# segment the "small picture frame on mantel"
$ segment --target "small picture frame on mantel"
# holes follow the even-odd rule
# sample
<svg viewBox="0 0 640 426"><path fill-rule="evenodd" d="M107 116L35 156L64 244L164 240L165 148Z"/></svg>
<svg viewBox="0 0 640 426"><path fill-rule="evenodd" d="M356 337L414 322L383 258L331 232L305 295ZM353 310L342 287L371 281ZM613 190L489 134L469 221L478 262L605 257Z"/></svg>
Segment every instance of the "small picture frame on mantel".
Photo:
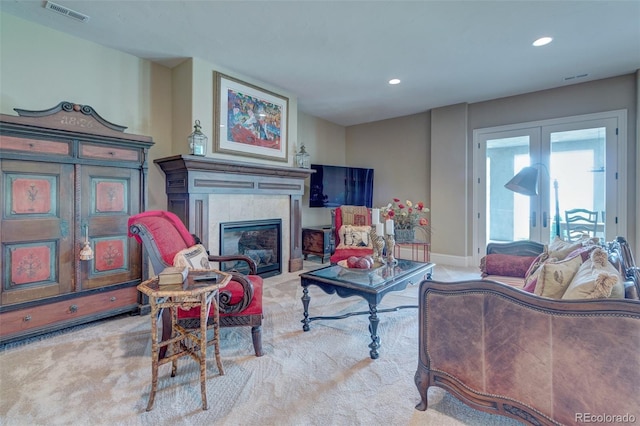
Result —
<svg viewBox="0 0 640 426"><path fill-rule="evenodd" d="M288 162L287 140L288 118L288 98L218 72L214 72L214 123L215 139L214 148L216 152Z"/></svg>

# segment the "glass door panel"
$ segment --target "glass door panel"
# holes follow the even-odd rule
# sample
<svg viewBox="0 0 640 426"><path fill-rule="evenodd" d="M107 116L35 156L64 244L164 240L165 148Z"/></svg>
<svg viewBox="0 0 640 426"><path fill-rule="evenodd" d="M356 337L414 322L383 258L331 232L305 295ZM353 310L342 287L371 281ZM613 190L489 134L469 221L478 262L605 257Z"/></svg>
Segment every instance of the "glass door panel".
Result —
<svg viewBox="0 0 640 426"><path fill-rule="evenodd" d="M606 127L593 127L574 130L558 131L549 131L549 138L551 146L551 174L558 182L558 188L561 238L567 239L567 229L565 219L565 211L575 209L582 209L595 212L598 222L595 236L605 239L606 201Z"/></svg>
<svg viewBox="0 0 640 426"><path fill-rule="evenodd" d="M501 242L539 238L539 202L536 197L525 196L506 189L504 185L516 174L525 167L531 164L533 151L537 150L537 145L535 141L539 138L534 128L516 132L504 132L489 134L482 142L485 148L486 167L484 191L485 231L486 242Z"/></svg>

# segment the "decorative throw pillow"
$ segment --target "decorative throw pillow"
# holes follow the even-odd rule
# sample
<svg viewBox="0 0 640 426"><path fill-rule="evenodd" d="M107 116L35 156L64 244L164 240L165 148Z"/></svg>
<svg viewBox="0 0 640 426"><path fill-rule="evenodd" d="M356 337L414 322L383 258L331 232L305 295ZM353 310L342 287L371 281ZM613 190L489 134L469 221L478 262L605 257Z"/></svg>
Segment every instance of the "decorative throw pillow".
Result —
<svg viewBox="0 0 640 426"><path fill-rule="evenodd" d="M373 248L370 236L371 226L362 226L342 225L338 233L340 239L340 243L337 247L337 249L350 249Z"/></svg>
<svg viewBox="0 0 640 426"><path fill-rule="evenodd" d="M568 242L563 240L557 235L554 240L548 247L549 257L554 257L558 259L558 260L562 260L566 258L568 254L577 249L583 246L583 241L572 242Z"/></svg>
<svg viewBox="0 0 640 426"><path fill-rule="evenodd" d="M573 251L567 255L567 258L577 256L575 255L580 255L582 258L583 262L590 258L590 256L591 252L598 246L591 244L587 244L589 245L582 246L579 248Z"/></svg>
<svg viewBox="0 0 640 426"><path fill-rule="evenodd" d="M558 262L546 262L540 268L534 292L537 295L554 299L561 299L583 262L581 256L577 255Z"/></svg>
<svg viewBox="0 0 640 426"><path fill-rule="evenodd" d="M583 299L606 298L625 298L624 286L622 277L613 265L610 264L607 253L602 248L598 247L592 251L589 259L583 263L570 284L562 298L563 299Z"/></svg>
<svg viewBox="0 0 640 426"><path fill-rule="evenodd" d="M535 288L535 284L537 283L537 278L540 271L540 266L547 261L558 261L554 258L549 260L549 254L545 246L545 250L536 257L529 267L524 277L524 289L532 293Z"/></svg>
<svg viewBox="0 0 640 426"><path fill-rule="evenodd" d="M177 253L174 258L173 263L174 266L183 267L187 267L191 269L210 269L207 251L203 245L198 244L182 250Z"/></svg>
<svg viewBox="0 0 640 426"><path fill-rule="evenodd" d="M523 278L532 262L536 259L535 257L511 255L505 254L488 254L481 259L481 268L483 278L488 275L495 275L517 277Z"/></svg>
<svg viewBox="0 0 640 426"><path fill-rule="evenodd" d="M537 277L538 279L537 273L532 279L524 285L523 290L530 293L534 293L535 292L535 288L537 284Z"/></svg>
<svg viewBox="0 0 640 426"><path fill-rule="evenodd" d="M340 207L342 224L348 224L354 226L366 226L371 225L370 215L367 207L363 206L354 206L344 205Z"/></svg>

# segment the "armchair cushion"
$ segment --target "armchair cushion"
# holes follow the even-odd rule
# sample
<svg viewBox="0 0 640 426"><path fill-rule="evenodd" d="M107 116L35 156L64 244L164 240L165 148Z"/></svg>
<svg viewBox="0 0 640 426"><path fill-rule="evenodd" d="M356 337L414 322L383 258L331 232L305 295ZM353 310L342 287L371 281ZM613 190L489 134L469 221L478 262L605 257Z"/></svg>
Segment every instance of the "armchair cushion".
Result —
<svg viewBox="0 0 640 426"><path fill-rule="evenodd" d="M211 269L210 267L208 255L207 251L204 246L200 244L197 244L186 249L180 250L174 257L172 264L179 267L187 267L191 269Z"/></svg>
<svg viewBox="0 0 640 426"><path fill-rule="evenodd" d="M371 226L362 226L342 225L338 233L340 242L336 249L354 249L365 248L374 249L370 238Z"/></svg>
<svg viewBox="0 0 640 426"><path fill-rule="evenodd" d="M143 225L156 246L158 251L166 265L173 265L173 261L175 256L178 252L186 247L190 247L196 244L194 236L190 234L184 225L177 216L167 211L155 210L137 214L129 219L129 228L134 224ZM143 242L141 236L133 233L129 230L129 237L134 237L141 245Z"/></svg>

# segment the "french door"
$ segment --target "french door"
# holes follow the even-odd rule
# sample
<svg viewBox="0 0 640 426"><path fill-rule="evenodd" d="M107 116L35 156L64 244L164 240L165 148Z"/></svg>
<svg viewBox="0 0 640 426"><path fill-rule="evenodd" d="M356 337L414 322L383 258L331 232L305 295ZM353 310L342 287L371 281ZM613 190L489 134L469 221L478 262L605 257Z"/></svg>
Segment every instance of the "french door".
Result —
<svg viewBox="0 0 640 426"><path fill-rule="evenodd" d="M618 130L626 128L626 111L612 112L478 130L473 131L477 149L474 174L478 187L474 194L474 204L477 211L474 235L477 249L475 255L481 257L488 242L503 242L528 239L548 243L559 233L561 238L566 238L565 210L580 208L597 212L597 236L607 240L624 233L622 217L626 209L626 197L620 195L626 180L621 177L626 174L623 160L627 147ZM537 196L521 195L503 187L512 177L528 165L538 170Z"/></svg>

